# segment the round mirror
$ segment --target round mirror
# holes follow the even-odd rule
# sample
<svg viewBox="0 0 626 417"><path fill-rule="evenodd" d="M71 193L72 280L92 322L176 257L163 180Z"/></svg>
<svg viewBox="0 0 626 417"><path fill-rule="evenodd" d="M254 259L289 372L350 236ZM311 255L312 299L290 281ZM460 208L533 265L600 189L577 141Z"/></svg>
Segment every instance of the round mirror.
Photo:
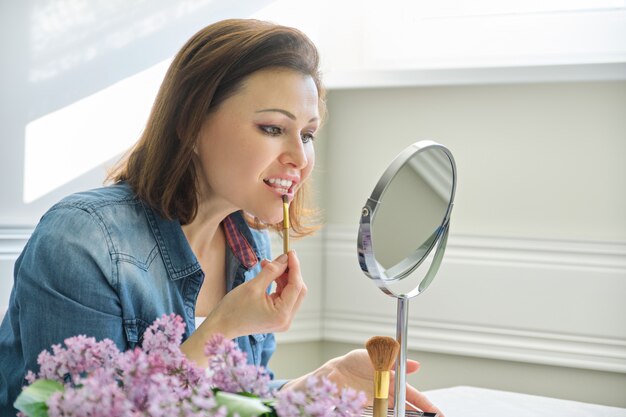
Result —
<svg viewBox="0 0 626 417"><path fill-rule="evenodd" d="M451 152L444 146L431 141L420 141L409 146L394 159L382 176L362 210L358 241L359 261L362 269L385 293L397 297L412 297L427 288L436 274L446 244L450 215L453 204L456 181L456 167ZM429 269L418 274L416 268L428 258L430 265Z"/></svg>

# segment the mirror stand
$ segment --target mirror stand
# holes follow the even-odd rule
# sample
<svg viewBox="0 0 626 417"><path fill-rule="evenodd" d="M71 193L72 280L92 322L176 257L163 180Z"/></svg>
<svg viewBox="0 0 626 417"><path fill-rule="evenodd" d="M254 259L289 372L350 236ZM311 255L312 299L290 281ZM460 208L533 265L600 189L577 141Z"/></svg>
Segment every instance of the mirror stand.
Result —
<svg viewBox="0 0 626 417"><path fill-rule="evenodd" d="M411 295L406 295L396 296L397 300L397 316L396 339L400 346L395 368L394 403L394 417L405 417L406 411L406 374L407 346L409 303ZM431 265L422 282L427 286L437 273L446 248L449 226L449 218L443 226L436 251Z"/></svg>
<svg viewBox="0 0 626 417"><path fill-rule="evenodd" d="M409 298L405 297L397 297L397 320L396 339L400 345L400 348L395 368L395 388L394 417L405 417L406 385L406 371L407 349L408 318Z"/></svg>
<svg viewBox="0 0 626 417"><path fill-rule="evenodd" d="M442 260L447 242L450 218L456 186L456 166L451 152L442 145L429 140L414 143L403 150L390 164L382 175L362 210L357 241L357 254L361 269L384 293L397 299L397 318L396 339L400 347L395 369L394 417L406 417L406 373L408 316L409 300L427 289L434 279ZM427 258L433 260L424 276L413 273ZM406 286L399 284L403 279Z"/></svg>

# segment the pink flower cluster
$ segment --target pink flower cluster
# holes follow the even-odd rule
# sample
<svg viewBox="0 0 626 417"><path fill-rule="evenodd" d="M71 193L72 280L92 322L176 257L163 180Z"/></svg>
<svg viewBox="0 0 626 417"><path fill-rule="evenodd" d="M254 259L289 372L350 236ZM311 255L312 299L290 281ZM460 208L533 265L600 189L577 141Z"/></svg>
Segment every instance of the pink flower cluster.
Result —
<svg viewBox="0 0 626 417"><path fill-rule="evenodd" d="M158 319L145 331L142 348L121 352L111 340L97 342L92 338L77 336L64 340L65 347L54 345L51 353L44 351L38 357L39 373L28 372L27 379L31 384L38 380L54 380L64 385L64 390L51 395L46 402L49 417L74 416L109 417L135 417L196 416L225 417L233 411L219 405L214 392L244 393L267 399L276 396L272 413L274 417L359 417L365 402L365 395L349 389L339 391L331 381L311 379L306 392L291 391L279 392L272 391L269 385L270 379L264 368L247 364L246 356L235 343L217 334L206 343L205 353L209 360L208 370L201 369L187 359L179 348L184 332L184 323L180 317L173 314Z"/></svg>
<svg viewBox="0 0 626 417"><path fill-rule="evenodd" d="M142 348L120 352L114 343L106 339L97 343L93 337L77 336L64 340L65 348L58 345L52 346L52 354L44 350L38 357L39 374L29 373L26 378L31 383L38 379L54 380L65 384L65 390L53 394L47 401L49 417L66 416L92 416L96 417L135 416L194 416L201 415L225 417L228 410L218 407L213 397L212 383L205 373L186 358L179 349L185 325L180 317L175 315L163 316L153 323L145 332Z"/></svg>
<svg viewBox="0 0 626 417"><path fill-rule="evenodd" d="M269 388L270 378L266 371L263 367L257 367L253 365L247 365L246 354L240 350L234 341L227 339L222 334L216 334L205 344L205 354L209 359L209 375L212 382L215 387L221 390L234 393L245 392L256 395L261 398L270 398L273 394Z"/></svg>
<svg viewBox="0 0 626 417"><path fill-rule="evenodd" d="M339 392L336 385L327 379L311 377L307 381L307 387L306 391L297 391L287 390L278 392L277 397L276 412L281 417L361 417L367 399L364 392L355 390L350 388L344 388Z"/></svg>

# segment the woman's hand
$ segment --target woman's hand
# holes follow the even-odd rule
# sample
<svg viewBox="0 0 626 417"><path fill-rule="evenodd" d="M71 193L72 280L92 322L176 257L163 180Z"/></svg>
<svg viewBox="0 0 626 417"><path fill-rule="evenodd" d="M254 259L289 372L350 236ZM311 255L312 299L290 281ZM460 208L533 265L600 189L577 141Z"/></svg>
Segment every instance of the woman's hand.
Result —
<svg viewBox="0 0 626 417"><path fill-rule="evenodd" d="M363 349L358 349L350 352L343 356L332 359L312 373L290 381L281 389L287 389L304 390L306 387L306 381L310 376L325 377L334 382L340 388L347 386L364 391L368 398L368 404L372 406L373 400L374 376L374 369L370 361L367 351ZM427 412L438 412L440 417L444 417L443 413L428 400L428 398L411 385L407 384L406 389L406 400L412 404ZM389 402L389 407L393 406L394 400L394 373L392 370L390 379ZM418 372L419 367L419 363L412 360L407 360L407 374Z"/></svg>
<svg viewBox="0 0 626 417"><path fill-rule="evenodd" d="M262 270L256 277L238 286L224 296L205 320L187 340L181 345L181 349L187 357L201 366L206 366L207 360L204 354L204 346L209 337L216 333L221 333L227 338L231 339L244 335L263 333L287 331L306 294L307 290L302 278L298 258L292 249L287 255L283 254L271 262L266 260L262 260ZM267 288L276 281L276 289L271 294L267 294Z"/></svg>

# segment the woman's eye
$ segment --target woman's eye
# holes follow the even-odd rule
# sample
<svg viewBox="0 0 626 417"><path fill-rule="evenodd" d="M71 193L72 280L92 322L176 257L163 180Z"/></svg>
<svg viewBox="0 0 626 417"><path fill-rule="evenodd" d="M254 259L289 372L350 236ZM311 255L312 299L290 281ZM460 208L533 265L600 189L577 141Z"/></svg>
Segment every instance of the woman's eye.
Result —
<svg viewBox="0 0 626 417"><path fill-rule="evenodd" d="M315 137L313 134L309 133L306 133L302 135L302 142L306 144L307 143L312 141L316 138Z"/></svg>
<svg viewBox="0 0 626 417"><path fill-rule="evenodd" d="M263 132L269 135L274 136L278 136L282 134L282 130L280 127L276 126L267 125L263 125L259 127Z"/></svg>

